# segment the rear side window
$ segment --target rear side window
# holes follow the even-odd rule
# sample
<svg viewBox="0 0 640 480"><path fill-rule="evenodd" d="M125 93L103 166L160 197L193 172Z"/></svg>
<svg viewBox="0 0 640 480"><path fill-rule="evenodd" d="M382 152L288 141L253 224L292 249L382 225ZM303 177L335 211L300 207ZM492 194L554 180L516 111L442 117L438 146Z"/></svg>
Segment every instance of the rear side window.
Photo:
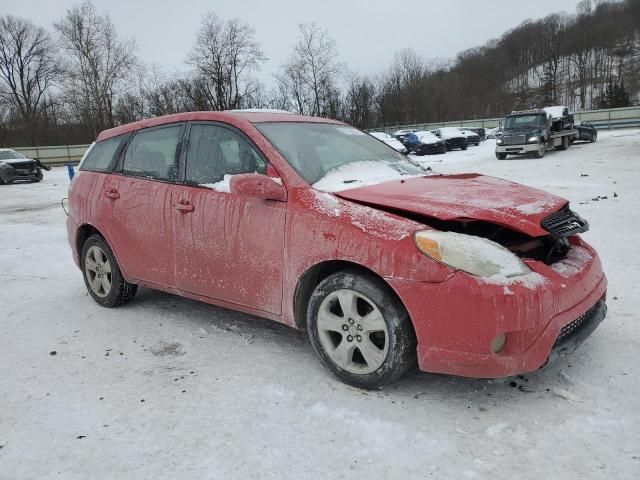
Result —
<svg viewBox="0 0 640 480"><path fill-rule="evenodd" d="M177 169L178 147L184 125L175 125L149 130L144 130L137 132L127 147L123 167L123 173L128 175L144 177L161 180L172 181L176 179Z"/></svg>
<svg viewBox="0 0 640 480"><path fill-rule="evenodd" d="M96 171L101 172L107 172L112 171L116 160L116 155L122 143L126 140L127 136L123 134L123 136L114 137L94 144L82 163L80 170Z"/></svg>

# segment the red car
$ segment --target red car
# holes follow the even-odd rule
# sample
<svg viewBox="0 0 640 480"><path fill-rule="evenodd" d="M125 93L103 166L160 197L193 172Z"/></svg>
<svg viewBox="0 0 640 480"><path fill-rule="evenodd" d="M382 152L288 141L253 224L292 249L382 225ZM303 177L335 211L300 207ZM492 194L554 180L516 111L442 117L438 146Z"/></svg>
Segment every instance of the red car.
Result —
<svg viewBox="0 0 640 480"><path fill-rule="evenodd" d="M94 301L111 308L131 300L141 285L264 317L308 331L310 341L322 363L348 384L376 389L400 377L417 362L421 370L476 377L501 377L537 370L550 359L574 349L605 317L606 280L597 253L578 235L589 227L563 199L529 187L478 174L434 175L369 135L337 121L278 113L254 112L196 112L145 120L103 131L85 156L70 186L67 227L73 255Z"/></svg>

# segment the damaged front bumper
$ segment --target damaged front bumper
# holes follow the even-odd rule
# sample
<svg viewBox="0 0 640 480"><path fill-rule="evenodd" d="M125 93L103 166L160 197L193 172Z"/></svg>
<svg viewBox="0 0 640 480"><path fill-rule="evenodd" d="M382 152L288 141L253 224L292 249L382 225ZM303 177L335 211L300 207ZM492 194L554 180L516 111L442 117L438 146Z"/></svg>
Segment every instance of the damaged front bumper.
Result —
<svg viewBox="0 0 640 480"><path fill-rule="evenodd" d="M420 368L425 371L484 378L503 377L534 371L552 360L572 351L595 330L606 314L605 300L607 281L596 252L578 237L571 237L572 248L565 259L552 265L534 261L526 261L534 273L505 283L496 283L457 271L443 282L434 283L387 279L404 303L414 324L418 342L418 360ZM492 350L493 341L502 334L507 338L503 347L496 352Z"/></svg>

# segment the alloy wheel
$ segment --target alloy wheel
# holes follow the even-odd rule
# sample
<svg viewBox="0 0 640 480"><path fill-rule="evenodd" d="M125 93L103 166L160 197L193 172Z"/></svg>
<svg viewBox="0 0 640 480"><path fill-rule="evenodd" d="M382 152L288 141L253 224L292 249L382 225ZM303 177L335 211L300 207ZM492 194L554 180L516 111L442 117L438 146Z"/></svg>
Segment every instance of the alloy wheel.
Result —
<svg viewBox="0 0 640 480"><path fill-rule="evenodd" d="M90 247L87 251L85 259L85 273L87 277L89 285L94 294L101 298L107 297L111 291L112 285L111 265L108 258L103 250L99 247L95 245Z"/></svg>
<svg viewBox="0 0 640 480"><path fill-rule="evenodd" d="M337 366L346 371L355 374L368 374L374 372L385 362L389 347L389 336L387 326L382 314L376 305L364 295L351 289L341 289L330 293L322 302L318 313L317 324L319 339L326 353Z"/></svg>

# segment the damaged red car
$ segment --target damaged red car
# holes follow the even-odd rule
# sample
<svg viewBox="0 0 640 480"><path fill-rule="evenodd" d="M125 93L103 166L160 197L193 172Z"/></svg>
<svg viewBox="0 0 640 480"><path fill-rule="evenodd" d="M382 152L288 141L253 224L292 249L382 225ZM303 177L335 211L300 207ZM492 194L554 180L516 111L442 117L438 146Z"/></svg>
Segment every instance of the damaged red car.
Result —
<svg viewBox="0 0 640 480"><path fill-rule="evenodd" d="M91 297L102 306L115 307L131 300L141 285L274 320L306 331L320 361L343 381L362 388L378 388L395 380L417 364L421 370L475 377L502 377L537 370L550 360L572 350L604 320L607 282L597 254L580 236L589 226L562 198L522 185L479 174L438 175L424 169L375 138L341 122L282 113L237 111L184 113L141 121L102 132L85 156L69 188L68 242Z"/></svg>

